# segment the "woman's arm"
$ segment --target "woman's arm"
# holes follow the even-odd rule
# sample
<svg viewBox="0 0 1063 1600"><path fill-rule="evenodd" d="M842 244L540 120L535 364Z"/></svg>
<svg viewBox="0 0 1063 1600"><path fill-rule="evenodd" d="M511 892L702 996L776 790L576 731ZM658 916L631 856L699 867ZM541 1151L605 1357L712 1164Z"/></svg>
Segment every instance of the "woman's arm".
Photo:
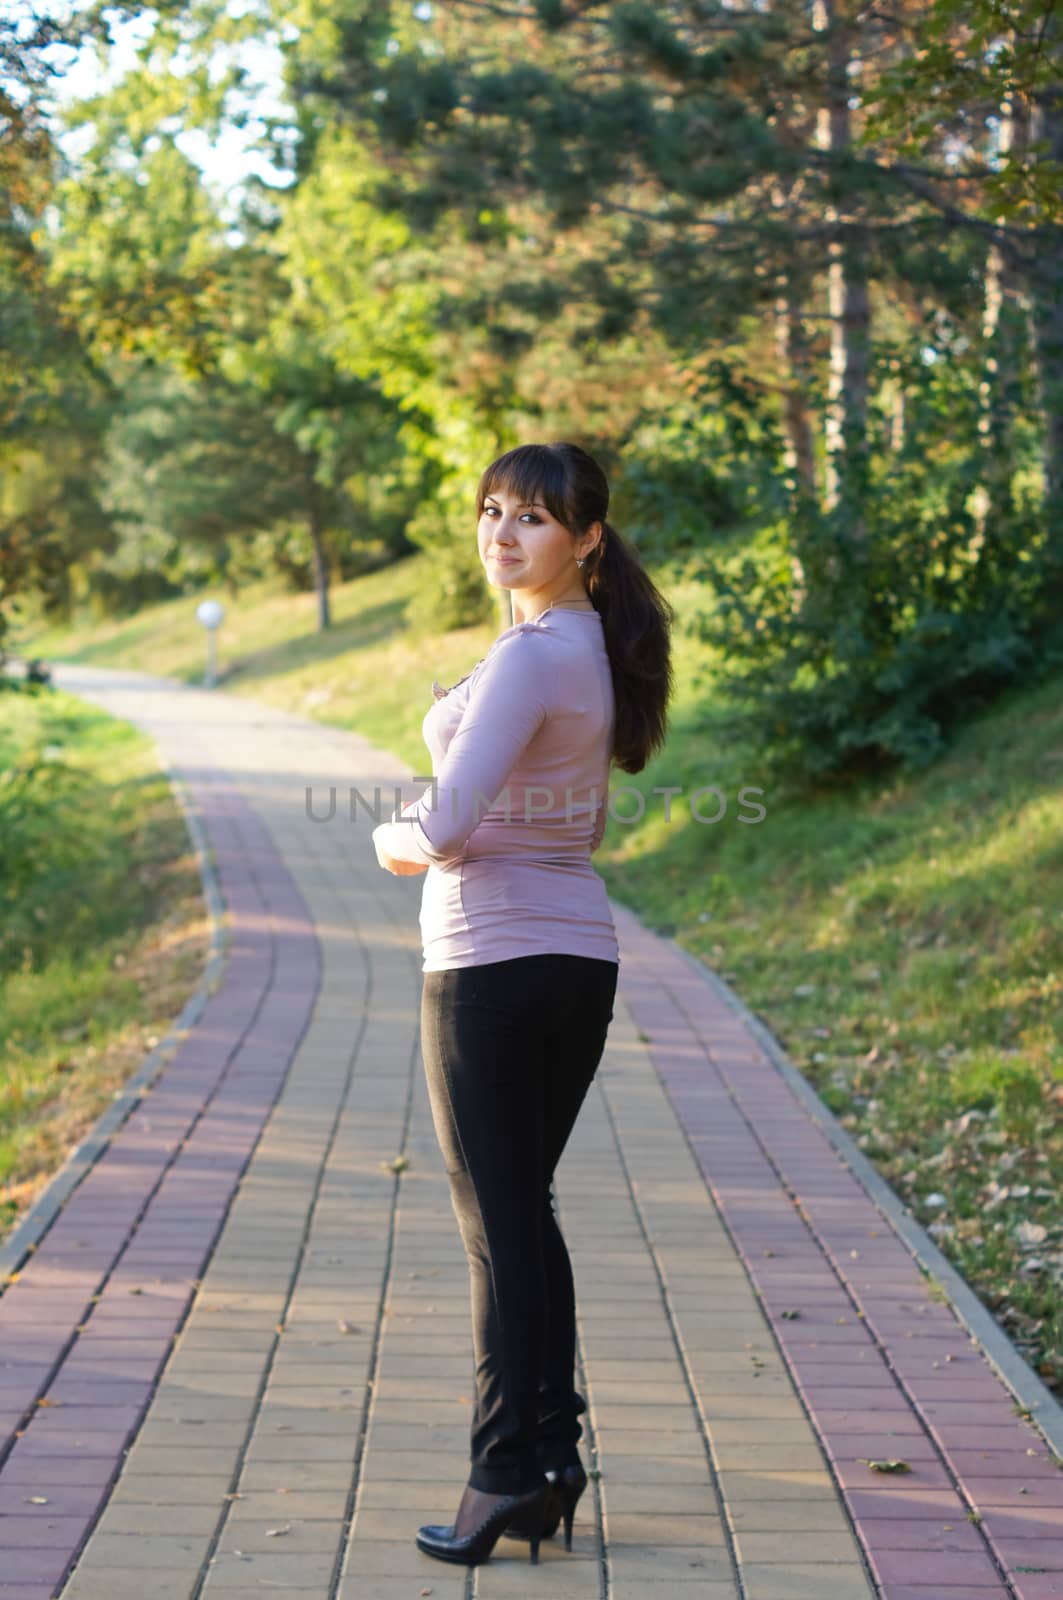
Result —
<svg viewBox="0 0 1063 1600"><path fill-rule="evenodd" d="M549 639L531 625L498 642L483 660L481 672L471 686L466 710L452 737L435 782L417 801L403 808L398 817L373 829L374 846L392 859L426 865L439 864L457 857L484 815L497 800L519 758L545 721L552 696L552 663Z"/></svg>

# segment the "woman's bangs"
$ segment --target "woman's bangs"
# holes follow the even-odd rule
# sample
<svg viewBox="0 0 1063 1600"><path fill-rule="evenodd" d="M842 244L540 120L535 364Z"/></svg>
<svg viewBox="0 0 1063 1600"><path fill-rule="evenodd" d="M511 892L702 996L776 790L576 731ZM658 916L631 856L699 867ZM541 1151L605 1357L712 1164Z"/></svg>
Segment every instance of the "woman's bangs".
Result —
<svg viewBox="0 0 1063 1600"><path fill-rule="evenodd" d="M536 502L545 505L555 519L565 525L567 518L564 503L565 474L563 464L542 446L529 445L516 448L502 456L486 470L479 489L477 514L481 514L487 495L507 494L518 503L531 505Z"/></svg>

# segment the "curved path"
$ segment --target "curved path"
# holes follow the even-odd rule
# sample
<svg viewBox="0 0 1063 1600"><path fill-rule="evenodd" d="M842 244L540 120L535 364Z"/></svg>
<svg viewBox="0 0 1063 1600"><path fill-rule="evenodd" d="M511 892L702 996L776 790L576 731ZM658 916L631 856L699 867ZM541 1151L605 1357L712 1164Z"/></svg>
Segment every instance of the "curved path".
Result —
<svg viewBox="0 0 1063 1600"><path fill-rule="evenodd" d="M598 1471L580 1505L572 1554L552 1540L531 1568L526 1545L504 1538L482 1568L447 1567L415 1549L417 1524L451 1520L466 1477L472 1367L465 1266L432 1124L418 1047L420 882L379 872L366 811L348 820L348 790L415 793L408 770L358 737L228 696L130 673L67 665L55 681L153 734L206 827L225 907L229 940L223 979L154 1081L106 1140L0 1294L0 1600L245 1600L271 1592L333 1600L873 1600L1046 1600L1063 1595L1063 1471L952 1306L930 1293L891 1200L839 1146L833 1122L699 963L615 906L623 964L608 1050L560 1168L557 1187L578 1288L587 1461ZM307 785L323 817L330 784L338 787L337 815L327 823L307 816ZM986 1339L1035 1385L986 1317ZM1054 1439L1059 1415L1040 1390L1039 1412Z"/></svg>

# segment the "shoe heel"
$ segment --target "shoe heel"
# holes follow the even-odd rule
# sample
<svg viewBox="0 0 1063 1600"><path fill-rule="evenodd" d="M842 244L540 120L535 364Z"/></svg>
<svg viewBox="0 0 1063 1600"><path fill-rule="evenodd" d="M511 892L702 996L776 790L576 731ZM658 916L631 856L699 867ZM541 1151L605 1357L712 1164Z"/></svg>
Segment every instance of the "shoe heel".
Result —
<svg viewBox="0 0 1063 1600"><path fill-rule="evenodd" d="M560 1502L565 1534L565 1548L569 1553L572 1549L572 1535L576 1506L588 1483L588 1479L581 1463L574 1463L561 1470L555 1482L555 1490Z"/></svg>
<svg viewBox="0 0 1063 1600"><path fill-rule="evenodd" d="M538 1564L540 1543L548 1523L552 1498L550 1485L545 1483L531 1509L531 1520L528 1526L528 1535L530 1542L530 1564Z"/></svg>

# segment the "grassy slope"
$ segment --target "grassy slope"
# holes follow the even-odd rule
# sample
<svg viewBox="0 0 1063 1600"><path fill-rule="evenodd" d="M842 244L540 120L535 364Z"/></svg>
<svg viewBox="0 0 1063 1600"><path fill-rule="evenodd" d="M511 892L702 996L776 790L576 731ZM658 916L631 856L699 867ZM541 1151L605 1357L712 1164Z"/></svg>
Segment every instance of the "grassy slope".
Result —
<svg viewBox="0 0 1063 1600"><path fill-rule="evenodd" d="M77 792L59 800L39 824L36 844L16 825L15 849L33 855L35 870L10 901L0 883L0 1237L15 1223L173 1021L201 977L210 940L199 875L181 811L156 759L152 740L63 692L0 695L0 776L36 749L77 773Z"/></svg>
<svg viewBox="0 0 1063 1600"><path fill-rule="evenodd" d="M947 758L929 773L799 805L759 795L767 816L756 825L740 822L739 789L759 784L755 766L717 733L713 711L711 659L681 625L691 614L696 591L659 573L658 580L677 608L676 689L668 748L645 774L613 773L611 793L626 785L646 796L645 817L631 826L613 820L595 862L613 895L722 973L773 1032L1052 1385L1063 1393L1063 1130L1063 697L1058 683L1011 699L968 728ZM490 647L494 626L417 639L404 628L404 608L422 561L417 557L336 590L332 633L316 636L312 596L292 597L267 584L240 597L222 631L220 659L237 667L223 687L360 733L423 771L422 717L431 703L431 679L453 683ZM203 641L191 601L181 599L124 622L57 634L38 631L21 646L36 653L138 668L193 680L202 671ZM716 825L692 821L688 801L695 788L715 783L727 797L727 812ZM654 785L680 786L669 823ZM632 795L616 799L616 811L638 811Z"/></svg>

